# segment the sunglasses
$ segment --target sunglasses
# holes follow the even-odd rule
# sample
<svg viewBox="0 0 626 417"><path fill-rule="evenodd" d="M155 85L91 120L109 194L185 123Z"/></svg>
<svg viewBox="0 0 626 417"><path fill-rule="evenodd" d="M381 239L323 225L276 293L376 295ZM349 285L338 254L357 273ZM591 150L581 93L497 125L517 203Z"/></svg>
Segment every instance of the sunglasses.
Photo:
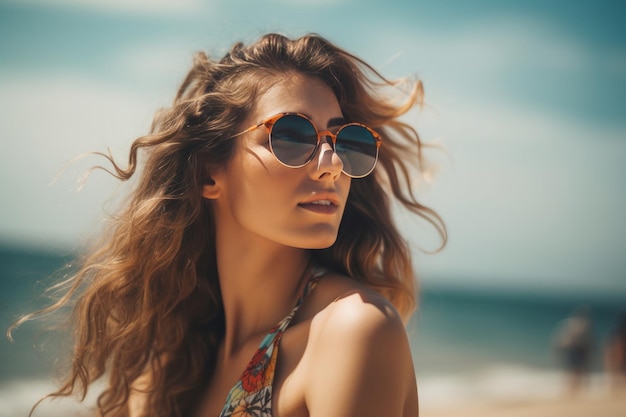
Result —
<svg viewBox="0 0 626 417"><path fill-rule="evenodd" d="M309 163L314 157L323 138L331 138L333 151L338 155L343 164L342 172L352 178L363 178L372 172L378 160L378 152L382 142L380 135L367 126L357 123L349 123L342 126L334 133L327 131L318 132L311 120L305 115L297 113L280 113L242 131L237 136L254 130L264 125L268 131L270 150L279 162L285 166L292 168L300 168Z"/></svg>

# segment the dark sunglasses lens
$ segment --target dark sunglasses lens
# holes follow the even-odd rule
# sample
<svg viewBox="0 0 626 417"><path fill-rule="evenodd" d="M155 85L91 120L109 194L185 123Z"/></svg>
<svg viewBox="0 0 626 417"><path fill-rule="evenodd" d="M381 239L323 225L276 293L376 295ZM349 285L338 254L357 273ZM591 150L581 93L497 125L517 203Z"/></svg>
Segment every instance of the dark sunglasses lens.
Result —
<svg viewBox="0 0 626 417"><path fill-rule="evenodd" d="M376 145L376 139L370 131L364 127L359 125L347 125L339 131L337 136L336 151L343 163L343 170L348 174L355 177L359 177L364 176L371 172L377 162L378 149Z"/></svg>
<svg viewBox="0 0 626 417"><path fill-rule="evenodd" d="M270 144L272 151L278 160L284 164L291 167L301 167L309 161L315 150L317 143L317 133L313 125L306 119L297 115L285 115L277 120L273 126L270 135Z"/></svg>

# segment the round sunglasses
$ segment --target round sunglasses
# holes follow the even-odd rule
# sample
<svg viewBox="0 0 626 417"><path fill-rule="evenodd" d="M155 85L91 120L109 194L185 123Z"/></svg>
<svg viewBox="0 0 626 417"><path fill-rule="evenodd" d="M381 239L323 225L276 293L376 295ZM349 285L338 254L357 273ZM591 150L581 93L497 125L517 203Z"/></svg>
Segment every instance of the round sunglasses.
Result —
<svg viewBox="0 0 626 417"><path fill-rule="evenodd" d="M300 168L309 163L314 157L323 138L330 138L334 152L338 155L343 164L342 172L352 178L363 178L372 172L378 160L378 152L382 142L380 135L367 126L357 123L349 123L342 126L334 133L327 130L320 132L306 115L298 113L279 113L241 132L237 136L254 130L262 126L266 127L269 137L270 150L279 162L285 166L292 168Z"/></svg>

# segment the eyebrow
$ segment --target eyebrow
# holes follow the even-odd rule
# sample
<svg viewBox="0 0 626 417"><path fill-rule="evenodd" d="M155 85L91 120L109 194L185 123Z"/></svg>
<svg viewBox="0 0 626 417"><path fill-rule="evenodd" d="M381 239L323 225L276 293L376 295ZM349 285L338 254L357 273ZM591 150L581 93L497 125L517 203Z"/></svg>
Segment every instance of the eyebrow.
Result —
<svg viewBox="0 0 626 417"><path fill-rule="evenodd" d="M336 117L338 118L333 118L328 121L327 127L332 127L343 126L348 121L342 117Z"/></svg>

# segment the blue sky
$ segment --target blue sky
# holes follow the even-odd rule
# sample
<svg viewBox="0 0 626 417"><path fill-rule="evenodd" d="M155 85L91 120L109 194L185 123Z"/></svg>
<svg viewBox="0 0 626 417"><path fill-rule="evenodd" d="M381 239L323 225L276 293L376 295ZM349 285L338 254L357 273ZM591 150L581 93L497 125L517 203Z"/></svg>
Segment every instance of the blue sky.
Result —
<svg viewBox="0 0 626 417"><path fill-rule="evenodd" d="M0 0L0 195L0 242L75 250L97 228L104 211L112 208L122 192L105 174L94 173L78 193L81 173L96 160L85 160L70 166L52 183L54 177L71 158L88 151L104 151L108 146L116 157L123 158L131 140L147 131L154 110L169 103L190 62L194 50L205 50L218 56L236 40L250 40L269 30L294 35L317 32L367 60L389 77L415 76L425 83L427 107L408 116L426 141L445 147L446 152L432 151L428 177L419 184L418 194L444 217L450 230L449 246L440 254L429 256L416 252L416 262L426 284L560 291L615 293L626 295L626 162L626 29L621 21L626 7L616 1L408 1L304 0L232 1L170 0ZM437 243L426 226L401 216L402 226L413 245L431 248Z"/></svg>

